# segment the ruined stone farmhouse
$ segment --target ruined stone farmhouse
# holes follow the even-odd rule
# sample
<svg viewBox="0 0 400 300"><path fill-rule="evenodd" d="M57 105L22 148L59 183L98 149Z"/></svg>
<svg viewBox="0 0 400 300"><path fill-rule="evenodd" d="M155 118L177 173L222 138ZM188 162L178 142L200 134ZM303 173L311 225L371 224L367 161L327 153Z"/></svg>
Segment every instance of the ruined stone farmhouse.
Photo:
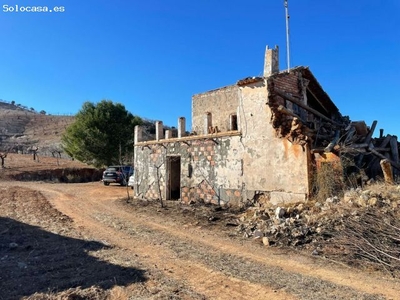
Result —
<svg viewBox="0 0 400 300"><path fill-rule="evenodd" d="M192 96L192 119L191 132L186 132L185 117L179 118L177 129L165 130L162 122L157 120L155 137L149 138L138 125L135 129L135 196L150 199L180 199L185 202L202 201L209 203L238 205L261 194L265 196L273 203L277 203L307 200L312 193L315 167L324 163L329 163L335 166L341 163L338 147L341 143L343 150L355 141L362 142L371 134L371 129L362 122L350 122L349 118L343 117L328 95L323 89L308 67L296 67L289 70L279 71L278 48L272 49L267 48L265 53L264 72L263 77L250 77L239 80L235 84Z"/></svg>

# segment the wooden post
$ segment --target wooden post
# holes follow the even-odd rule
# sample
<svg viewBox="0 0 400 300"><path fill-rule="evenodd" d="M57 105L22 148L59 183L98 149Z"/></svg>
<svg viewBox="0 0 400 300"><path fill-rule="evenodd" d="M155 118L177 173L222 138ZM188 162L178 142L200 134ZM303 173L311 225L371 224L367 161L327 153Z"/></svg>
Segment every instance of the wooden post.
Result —
<svg viewBox="0 0 400 300"><path fill-rule="evenodd" d="M0 153L1 165L2 168L4 168L5 158L7 157L7 153Z"/></svg>
<svg viewBox="0 0 400 300"><path fill-rule="evenodd" d="M385 181L385 183L392 185L394 184L393 173L391 164L389 160L387 159L382 159L380 162L380 163L383 173Z"/></svg>
<svg viewBox="0 0 400 300"><path fill-rule="evenodd" d="M37 147L32 147L31 150L33 156L33 160L36 161L37 158L38 160L38 153L37 155L38 151L38 147L36 146Z"/></svg>

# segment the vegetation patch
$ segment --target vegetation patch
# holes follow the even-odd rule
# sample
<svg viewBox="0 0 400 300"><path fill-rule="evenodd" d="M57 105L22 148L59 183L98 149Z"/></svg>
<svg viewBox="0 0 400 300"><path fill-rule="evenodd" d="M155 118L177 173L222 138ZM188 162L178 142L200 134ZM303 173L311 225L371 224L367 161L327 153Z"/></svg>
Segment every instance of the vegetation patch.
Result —
<svg viewBox="0 0 400 300"><path fill-rule="evenodd" d="M93 168L84 168L80 169L76 168L66 168L64 169L41 170L19 173L12 176L12 179L20 181L47 181L59 183L82 183L87 182L100 181L102 177L102 170Z"/></svg>

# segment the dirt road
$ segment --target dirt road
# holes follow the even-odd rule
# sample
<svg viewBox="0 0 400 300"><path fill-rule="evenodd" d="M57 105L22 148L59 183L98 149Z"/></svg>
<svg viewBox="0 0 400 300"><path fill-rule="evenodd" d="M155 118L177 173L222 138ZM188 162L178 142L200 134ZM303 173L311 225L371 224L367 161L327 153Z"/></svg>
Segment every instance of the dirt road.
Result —
<svg viewBox="0 0 400 300"><path fill-rule="evenodd" d="M207 211L197 211L190 207L184 207L175 202L166 202L166 208L134 200L127 203L127 189L119 186L104 186L100 183L68 184L34 183L9 181L0 183L0 216L2 221L0 235L8 241L0 244L0 262L6 270L0 278L0 299L9 299L43 293L57 294L79 286L83 289L100 289L100 294L110 299L400 299L400 282L382 274L362 272L307 254L299 254L266 247L257 241L242 238L233 234L234 230L224 223L211 222L212 207ZM29 243L22 241L14 242L10 229L17 221L19 226L31 226L40 227L40 234L46 233L43 239L26 235L26 240L32 239ZM50 234L58 239L57 245L64 244L64 249L47 243L42 254L53 253L41 263L34 262L35 252L39 253L40 244L45 244ZM28 277L37 285L20 282ZM57 253L63 252L61 259L51 251L54 246ZM80 252L67 248L72 242ZM19 277L6 279L4 273ZM50 276L50 280L40 280L44 276ZM62 266L50 265L49 260ZM28 228L24 227L19 231L28 232ZM10 292L20 287L21 292Z"/></svg>

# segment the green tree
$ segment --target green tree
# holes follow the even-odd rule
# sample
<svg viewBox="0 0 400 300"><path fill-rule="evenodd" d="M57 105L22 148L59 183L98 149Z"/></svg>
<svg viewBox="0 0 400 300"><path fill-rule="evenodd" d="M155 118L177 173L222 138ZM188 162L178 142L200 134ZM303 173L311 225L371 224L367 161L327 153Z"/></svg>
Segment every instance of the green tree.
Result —
<svg viewBox="0 0 400 300"><path fill-rule="evenodd" d="M89 102L85 102L76 116L75 122L68 127L62 137L62 146L65 152L73 158L83 162L90 163L100 167L125 162L125 158L133 153L134 126L142 124L142 119L129 113L122 104L113 102L109 100L103 100L96 104Z"/></svg>

